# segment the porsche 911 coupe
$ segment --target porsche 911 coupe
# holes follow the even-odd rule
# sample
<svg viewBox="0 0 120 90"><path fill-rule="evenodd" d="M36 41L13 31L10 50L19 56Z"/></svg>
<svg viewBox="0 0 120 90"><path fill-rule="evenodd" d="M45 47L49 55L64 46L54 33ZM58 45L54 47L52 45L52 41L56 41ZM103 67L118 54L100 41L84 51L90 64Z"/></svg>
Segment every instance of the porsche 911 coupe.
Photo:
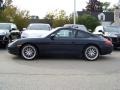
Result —
<svg viewBox="0 0 120 90"><path fill-rule="evenodd" d="M19 55L23 57L25 59L30 60L34 59L38 56L44 55L68 55L79 56L80 58L84 57L87 60L94 61L92 60L97 60L100 55L104 55L112 53L112 50L113 46L111 42L103 37L95 35L94 35L91 33L83 31L83 30L72 28L71 28L60 27L53 30L52 30L47 34L42 35L38 38L25 38L16 40L8 45L8 51L10 54Z"/></svg>

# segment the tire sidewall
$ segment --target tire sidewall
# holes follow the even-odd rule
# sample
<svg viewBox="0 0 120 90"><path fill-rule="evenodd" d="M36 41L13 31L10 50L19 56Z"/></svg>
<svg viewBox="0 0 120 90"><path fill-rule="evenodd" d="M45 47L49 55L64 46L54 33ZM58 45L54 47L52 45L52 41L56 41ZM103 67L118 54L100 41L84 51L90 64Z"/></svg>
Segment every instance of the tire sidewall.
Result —
<svg viewBox="0 0 120 90"><path fill-rule="evenodd" d="M28 44L24 45L21 49L21 55L24 59L28 60L32 60L35 59L38 53L38 52L35 46ZM27 48L28 47L31 47L35 52L33 53L35 53L33 57L31 58L27 58L23 53L26 47Z"/></svg>
<svg viewBox="0 0 120 90"><path fill-rule="evenodd" d="M87 46L84 50L84 56L86 60L90 61L94 61L98 59L99 57L99 50L96 46L90 45L91 46ZM86 55L88 49L91 48L91 47L95 49L96 49L97 55L93 58L90 59L89 56Z"/></svg>

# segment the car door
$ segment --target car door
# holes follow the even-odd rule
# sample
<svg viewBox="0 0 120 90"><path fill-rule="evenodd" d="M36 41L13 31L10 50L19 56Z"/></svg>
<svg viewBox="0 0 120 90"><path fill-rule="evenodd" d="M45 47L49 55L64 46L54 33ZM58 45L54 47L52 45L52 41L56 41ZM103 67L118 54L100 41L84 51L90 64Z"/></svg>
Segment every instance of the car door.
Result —
<svg viewBox="0 0 120 90"><path fill-rule="evenodd" d="M46 52L52 54L70 54L74 53L74 47L75 49L74 45L73 40L74 42L76 30L72 29L59 29L61 30L57 30L57 32L53 33L52 36L54 34L54 38L52 39L50 39L49 44L47 46Z"/></svg>

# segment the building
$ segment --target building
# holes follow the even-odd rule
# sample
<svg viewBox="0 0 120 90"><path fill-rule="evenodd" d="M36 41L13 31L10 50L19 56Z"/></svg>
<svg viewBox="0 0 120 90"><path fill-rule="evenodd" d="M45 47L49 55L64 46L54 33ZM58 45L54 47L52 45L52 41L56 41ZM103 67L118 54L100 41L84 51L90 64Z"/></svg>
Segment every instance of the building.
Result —
<svg viewBox="0 0 120 90"><path fill-rule="evenodd" d="M113 23L114 21L114 12L91 12L91 13L84 11L77 11L77 16L80 16L85 14L89 14L95 17L100 21L102 25L109 25Z"/></svg>
<svg viewBox="0 0 120 90"><path fill-rule="evenodd" d="M120 0L119 1L117 6L119 7L115 9L114 12L114 21L113 25L120 25Z"/></svg>
<svg viewBox="0 0 120 90"><path fill-rule="evenodd" d="M112 25L110 24L115 25L120 25L120 0L119 0L117 4L117 8L113 11L115 12L89 12L91 13L84 11L77 11L77 16L80 16L84 14L89 14L95 17L99 20L100 20L102 25ZM89 2L95 2L98 0L89 0Z"/></svg>

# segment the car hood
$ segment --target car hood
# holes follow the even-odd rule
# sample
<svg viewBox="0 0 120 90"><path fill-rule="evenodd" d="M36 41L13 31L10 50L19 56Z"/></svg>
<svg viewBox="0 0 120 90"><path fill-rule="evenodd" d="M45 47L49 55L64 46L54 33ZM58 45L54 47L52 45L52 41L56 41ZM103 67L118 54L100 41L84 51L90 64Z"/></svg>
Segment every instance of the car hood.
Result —
<svg viewBox="0 0 120 90"><path fill-rule="evenodd" d="M116 32L105 32L105 36L113 37L117 37L119 35L120 37L120 33Z"/></svg>
<svg viewBox="0 0 120 90"><path fill-rule="evenodd" d="M0 30L0 35L4 35L10 32L8 31L10 30L2 30L4 29Z"/></svg>
<svg viewBox="0 0 120 90"><path fill-rule="evenodd" d="M45 30L25 30L27 31L23 31L21 35L22 38L36 38L41 37L49 33L51 31Z"/></svg>

